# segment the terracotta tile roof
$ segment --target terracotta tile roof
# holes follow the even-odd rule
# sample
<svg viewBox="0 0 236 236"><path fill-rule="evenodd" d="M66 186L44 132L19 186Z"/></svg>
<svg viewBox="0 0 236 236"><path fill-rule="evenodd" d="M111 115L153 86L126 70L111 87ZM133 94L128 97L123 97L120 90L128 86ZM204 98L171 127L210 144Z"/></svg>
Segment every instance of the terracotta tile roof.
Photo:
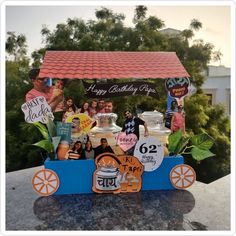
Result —
<svg viewBox="0 0 236 236"><path fill-rule="evenodd" d="M45 55L43 63L40 69L40 76L43 77L79 79L103 79L126 78L159 78L190 77L178 58L175 52L146 52L106 51L47 51Z"/></svg>

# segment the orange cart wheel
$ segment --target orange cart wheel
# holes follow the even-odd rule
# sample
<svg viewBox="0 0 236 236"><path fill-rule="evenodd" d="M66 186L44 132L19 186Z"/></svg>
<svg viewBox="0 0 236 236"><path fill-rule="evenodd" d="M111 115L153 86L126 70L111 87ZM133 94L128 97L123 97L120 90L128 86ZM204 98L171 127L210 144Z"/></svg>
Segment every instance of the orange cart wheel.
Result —
<svg viewBox="0 0 236 236"><path fill-rule="evenodd" d="M34 190L39 194L43 196L47 196L51 195L56 192L59 186L59 179L56 173L53 171L49 169L44 169L35 173L32 179L32 185Z"/></svg>
<svg viewBox="0 0 236 236"><path fill-rule="evenodd" d="M170 180L173 186L177 189L184 189L189 187L195 182L196 178L196 174L194 170L191 166L185 164L182 164L178 165L173 168L172 169L170 173Z"/></svg>

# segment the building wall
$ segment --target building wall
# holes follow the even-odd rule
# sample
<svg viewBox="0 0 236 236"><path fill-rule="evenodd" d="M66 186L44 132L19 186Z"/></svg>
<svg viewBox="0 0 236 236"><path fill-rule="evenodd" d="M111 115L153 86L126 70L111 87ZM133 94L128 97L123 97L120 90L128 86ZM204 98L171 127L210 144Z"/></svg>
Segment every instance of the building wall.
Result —
<svg viewBox="0 0 236 236"><path fill-rule="evenodd" d="M215 105L220 103L225 105L226 110L227 114L230 114L230 68L229 68L222 66L209 66L208 71L204 72L207 77L207 79L203 85L202 88L205 94L208 94L212 99L212 105Z"/></svg>

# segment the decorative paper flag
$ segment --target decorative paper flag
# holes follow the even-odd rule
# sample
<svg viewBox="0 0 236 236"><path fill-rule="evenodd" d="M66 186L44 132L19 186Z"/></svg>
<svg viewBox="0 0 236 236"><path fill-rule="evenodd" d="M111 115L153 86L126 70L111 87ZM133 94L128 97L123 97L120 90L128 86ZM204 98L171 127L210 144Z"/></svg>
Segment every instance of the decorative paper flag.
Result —
<svg viewBox="0 0 236 236"><path fill-rule="evenodd" d="M54 118L51 108L48 104L44 96L39 96L23 104L22 104L21 108L25 115L25 121L28 123L33 123L39 121L43 123L46 123L47 119L47 115L52 121Z"/></svg>

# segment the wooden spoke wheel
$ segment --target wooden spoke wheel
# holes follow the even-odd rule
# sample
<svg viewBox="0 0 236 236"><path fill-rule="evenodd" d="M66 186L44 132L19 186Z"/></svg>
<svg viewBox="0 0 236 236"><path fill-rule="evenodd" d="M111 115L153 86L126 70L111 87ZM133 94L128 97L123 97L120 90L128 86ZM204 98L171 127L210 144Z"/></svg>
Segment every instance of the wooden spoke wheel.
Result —
<svg viewBox="0 0 236 236"><path fill-rule="evenodd" d="M51 195L56 192L59 186L59 179L56 173L53 171L49 169L44 169L35 173L32 179L32 185L34 190L39 194L43 196L47 196Z"/></svg>
<svg viewBox="0 0 236 236"><path fill-rule="evenodd" d="M196 174L194 170L191 166L185 164L182 164L178 165L173 168L172 169L170 173L170 180L173 186L177 189L184 189L189 187L195 182L196 178Z"/></svg>

